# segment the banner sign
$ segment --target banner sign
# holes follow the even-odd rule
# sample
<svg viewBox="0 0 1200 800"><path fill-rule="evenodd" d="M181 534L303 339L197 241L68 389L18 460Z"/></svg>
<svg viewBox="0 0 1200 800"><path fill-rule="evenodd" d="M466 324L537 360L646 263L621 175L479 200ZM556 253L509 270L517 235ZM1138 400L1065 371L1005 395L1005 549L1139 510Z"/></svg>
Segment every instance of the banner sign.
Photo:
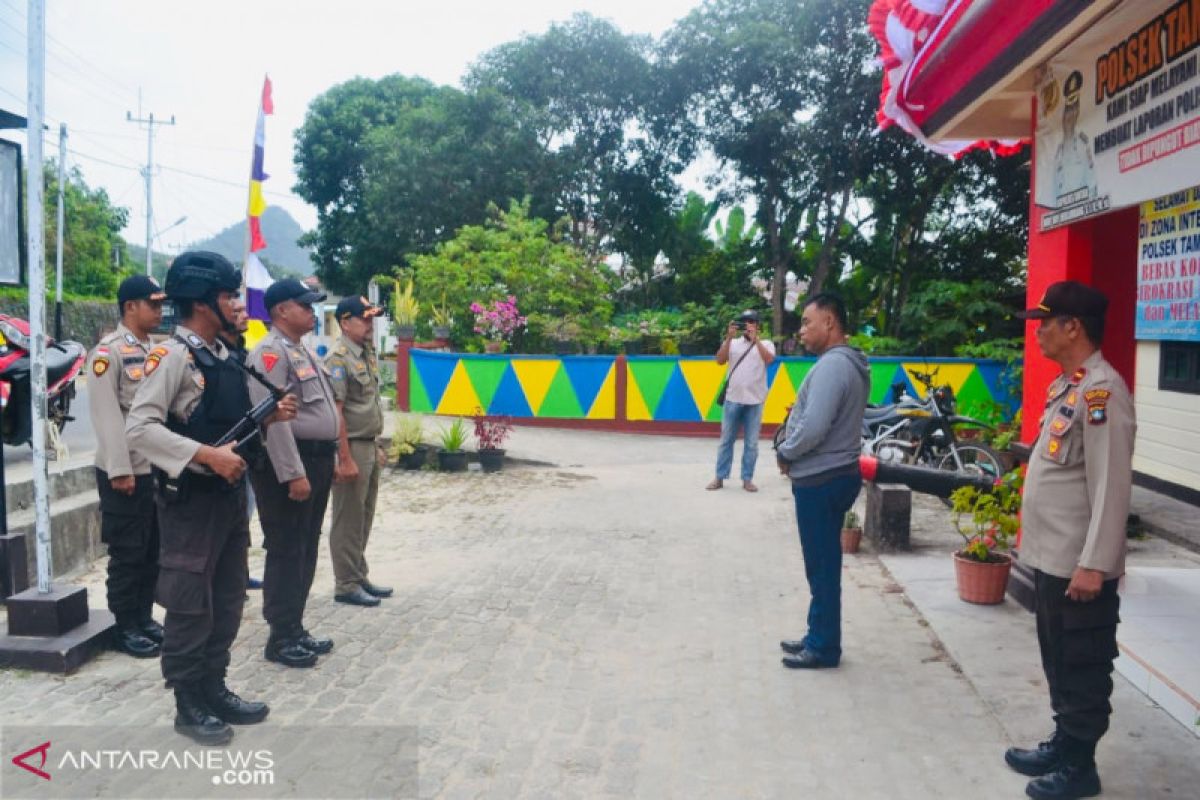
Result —
<svg viewBox="0 0 1200 800"><path fill-rule="evenodd" d="M1200 0L1139 0L1122 4L1036 72L1035 79L1038 110L1036 137L1037 167L1034 195L1036 204L1045 209L1040 229L1047 230L1200 184Z"/></svg>
<svg viewBox="0 0 1200 800"><path fill-rule="evenodd" d="M1200 341L1200 186L1142 203L1140 212L1138 274L1135 338L1141 340L1167 340Z"/></svg>

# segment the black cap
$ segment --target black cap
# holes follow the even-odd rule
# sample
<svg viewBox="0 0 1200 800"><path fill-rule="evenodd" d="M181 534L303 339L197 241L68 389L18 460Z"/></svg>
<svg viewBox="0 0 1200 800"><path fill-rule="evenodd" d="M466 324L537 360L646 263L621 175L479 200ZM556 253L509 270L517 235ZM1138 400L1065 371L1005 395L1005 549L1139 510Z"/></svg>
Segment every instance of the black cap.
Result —
<svg viewBox="0 0 1200 800"><path fill-rule="evenodd" d="M1082 317L1104 319L1108 305L1108 298L1097 290L1076 281L1062 281L1049 285L1037 306L1016 314L1020 319L1043 319L1056 316Z"/></svg>
<svg viewBox="0 0 1200 800"><path fill-rule="evenodd" d="M381 307L371 304L365 297L357 296L342 298L337 305L335 315L338 321L353 317L368 319L379 315L384 311Z"/></svg>
<svg viewBox="0 0 1200 800"><path fill-rule="evenodd" d="M738 322L751 322L760 323L760 317L757 311L748 309L742 312L737 319Z"/></svg>
<svg viewBox="0 0 1200 800"><path fill-rule="evenodd" d="M1064 82L1063 93L1067 105L1073 105L1078 104L1083 82L1083 76L1081 72L1077 70L1071 73Z"/></svg>
<svg viewBox="0 0 1200 800"><path fill-rule="evenodd" d="M298 279L294 278L287 278L275 282L264 292L264 305L269 312L275 305L288 300L294 300L302 304L309 304L325 300L326 294L314 291Z"/></svg>
<svg viewBox="0 0 1200 800"><path fill-rule="evenodd" d="M126 301L144 300L160 301L166 299L166 294L161 287L152 277L139 274L127 278L121 282L118 291L118 304L123 306Z"/></svg>

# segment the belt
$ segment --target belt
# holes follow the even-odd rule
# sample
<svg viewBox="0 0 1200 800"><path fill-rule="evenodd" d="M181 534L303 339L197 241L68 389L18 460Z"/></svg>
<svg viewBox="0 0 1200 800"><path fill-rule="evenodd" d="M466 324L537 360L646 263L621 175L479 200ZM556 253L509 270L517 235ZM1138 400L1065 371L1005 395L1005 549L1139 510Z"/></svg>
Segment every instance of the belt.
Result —
<svg viewBox="0 0 1200 800"><path fill-rule="evenodd" d="M327 440L296 440L295 444L300 455L313 457L332 456L336 454L338 447L337 441Z"/></svg>
<svg viewBox="0 0 1200 800"><path fill-rule="evenodd" d="M373 443L378 441L378 436L371 436L369 437L348 437L348 441L369 442Z"/></svg>

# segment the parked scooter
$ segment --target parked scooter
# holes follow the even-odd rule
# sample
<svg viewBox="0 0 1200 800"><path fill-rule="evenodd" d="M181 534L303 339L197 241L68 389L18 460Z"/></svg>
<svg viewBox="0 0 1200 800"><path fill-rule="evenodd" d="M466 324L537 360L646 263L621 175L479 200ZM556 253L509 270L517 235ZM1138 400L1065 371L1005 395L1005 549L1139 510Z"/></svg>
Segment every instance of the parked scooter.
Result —
<svg viewBox="0 0 1200 800"><path fill-rule="evenodd" d="M30 331L27 321L0 314L0 437L6 445L28 444L32 440ZM83 345L72 341L57 342L47 336L46 360L47 380L47 421L52 429L50 433L51 441L55 442L67 422L71 420L70 405L75 396L75 379L84 367L87 351Z"/></svg>

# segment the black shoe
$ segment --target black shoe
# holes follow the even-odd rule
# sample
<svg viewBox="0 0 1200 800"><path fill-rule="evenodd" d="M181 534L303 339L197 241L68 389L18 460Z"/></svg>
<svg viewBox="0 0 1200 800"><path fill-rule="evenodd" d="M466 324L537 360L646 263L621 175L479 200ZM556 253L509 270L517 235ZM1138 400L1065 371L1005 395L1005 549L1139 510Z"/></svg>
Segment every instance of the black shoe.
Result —
<svg viewBox="0 0 1200 800"><path fill-rule="evenodd" d="M803 640L781 640L780 645L781 649L787 653L795 655L798 654L806 648Z"/></svg>
<svg viewBox="0 0 1200 800"><path fill-rule="evenodd" d="M263 581L261 579L253 577L248 577L247 589L257 590L262 589L263 585Z"/></svg>
<svg viewBox="0 0 1200 800"><path fill-rule="evenodd" d="M1009 748L1005 753L1005 761L1014 771L1027 776L1035 777L1054 772L1059 768L1062 757L1063 735L1057 731L1049 739L1038 744L1035 749Z"/></svg>
<svg viewBox="0 0 1200 800"><path fill-rule="evenodd" d="M163 637L164 633L162 625L161 625L151 617L149 617L140 621L138 626L141 632L144 636L161 645L163 641Z"/></svg>
<svg viewBox="0 0 1200 800"><path fill-rule="evenodd" d="M311 667L317 663L317 654L302 646L297 639L283 639L285 640L269 641L265 650L266 659L285 666L302 668Z"/></svg>
<svg viewBox="0 0 1200 800"><path fill-rule="evenodd" d="M269 712L268 706L261 702L249 702L242 699L228 688L223 678L211 678L201 683L201 690L203 700L212 713L228 723L240 725L256 724L264 720Z"/></svg>
<svg viewBox="0 0 1200 800"><path fill-rule="evenodd" d="M333 598L338 602L367 607L376 606L380 605L380 599L368 593L361 587L356 587L354 591L348 593L338 594Z"/></svg>
<svg viewBox="0 0 1200 800"><path fill-rule="evenodd" d="M1064 764L1055 771L1037 778L1030 782L1026 788L1026 795L1037 800L1071 800L1096 796L1101 793L1101 783L1094 762L1082 763Z"/></svg>
<svg viewBox="0 0 1200 800"><path fill-rule="evenodd" d="M386 598L393 596L393 589L389 587L381 586L373 584L366 580L361 581L361 588L368 594L378 598Z"/></svg>
<svg viewBox="0 0 1200 800"><path fill-rule="evenodd" d="M213 714L204 702L197 688L193 686L175 688L175 694L177 713L174 724L175 730L202 745L218 746L226 744L233 739L233 730L228 724Z"/></svg>
<svg viewBox="0 0 1200 800"><path fill-rule="evenodd" d="M317 638L312 636L308 631L304 631L302 635L296 640L302 647L318 655L322 655L327 654L332 651L334 644L333 640L329 638Z"/></svg>
<svg viewBox="0 0 1200 800"><path fill-rule="evenodd" d="M801 649L798 653L786 655L781 659L783 665L788 668L793 669L816 669L833 668L838 665L821 659L811 651L806 649Z"/></svg>
<svg viewBox="0 0 1200 800"><path fill-rule="evenodd" d="M159 643L147 637L138 626L131 624L126 626L115 629L112 635L112 640L114 649L137 658L150 658L157 657L161 651L161 647Z"/></svg>

